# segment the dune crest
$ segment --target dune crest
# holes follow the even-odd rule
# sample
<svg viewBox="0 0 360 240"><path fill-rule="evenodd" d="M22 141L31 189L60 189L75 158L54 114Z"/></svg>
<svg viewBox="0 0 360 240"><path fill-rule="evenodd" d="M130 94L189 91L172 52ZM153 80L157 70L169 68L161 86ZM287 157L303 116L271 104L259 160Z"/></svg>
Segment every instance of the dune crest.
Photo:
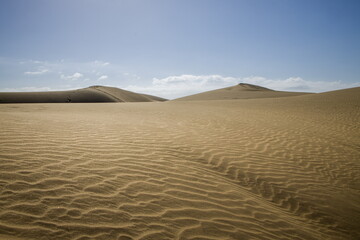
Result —
<svg viewBox="0 0 360 240"><path fill-rule="evenodd" d="M145 102L162 101L166 101L166 99L154 96L143 94L136 93L118 88L102 86L92 86L90 87L76 90L62 91L36 92L4 92L0 93L0 103L63 103L70 102L74 103L89 102Z"/></svg>
<svg viewBox="0 0 360 240"><path fill-rule="evenodd" d="M204 92L196 94L175 99L172 101L193 101L195 100L199 101L204 100L217 100L240 99L245 99L264 98L287 97L292 96L296 96L303 95L311 93L297 92L291 92L277 91L273 90L263 87L255 85L244 83L240 83L240 84L230 87Z"/></svg>

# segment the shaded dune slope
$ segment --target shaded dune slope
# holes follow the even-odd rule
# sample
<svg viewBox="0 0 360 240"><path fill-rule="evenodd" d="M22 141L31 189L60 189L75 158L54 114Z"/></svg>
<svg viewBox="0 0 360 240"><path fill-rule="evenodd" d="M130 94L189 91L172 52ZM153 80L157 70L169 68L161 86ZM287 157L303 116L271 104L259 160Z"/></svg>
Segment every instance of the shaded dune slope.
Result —
<svg viewBox="0 0 360 240"><path fill-rule="evenodd" d="M244 239L273 240L360 240L360 144L360 88L339 91L285 98L202 101L170 101L163 104L56 104L0 105L0 239L103 240L173 240L240 240Z"/></svg>
<svg viewBox="0 0 360 240"><path fill-rule="evenodd" d="M285 97L292 96L297 96L306 94L310 93L297 92L293 92L275 91L270 89L255 85L243 83L230 87L214 90L188 96L175 99L175 101L179 101L202 100L215 100L238 99L242 99L263 98Z"/></svg>
<svg viewBox="0 0 360 240"><path fill-rule="evenodd" d="M161 98L149 95L142 94L136 93L121 89L112 87L98 86L94 86L82 89L65 91L34 92L6 92L0 93L0 103L62 103L71 102L75 103L88 102L146 102L161 101L165 101L166 99Z"/></svg>

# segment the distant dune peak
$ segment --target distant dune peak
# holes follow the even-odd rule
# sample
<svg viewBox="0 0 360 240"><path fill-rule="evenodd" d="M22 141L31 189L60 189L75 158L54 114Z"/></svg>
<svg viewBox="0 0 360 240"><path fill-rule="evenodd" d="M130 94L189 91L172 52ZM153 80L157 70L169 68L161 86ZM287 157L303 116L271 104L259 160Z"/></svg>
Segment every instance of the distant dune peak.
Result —
<svg viewBox="0 0 360 240"><path fill-rule="evenodd" d="M246 89L246 90L257 91L274 91L274 90L263 87L256 85L245 83L239 83L238 85Z"/></svg>
<svg viewBox="0 0 360 240"><path fill-rule="evenodd" d="M263 87L251 84L245 83L240 83L237 85L229 87L200 93L180 98L174 100L184 101L203 100L220 100L243 99L267 98L286 97L302 95L310 93L298 92L291 92L277 91Z"/></svg>
<svg viewBox="0 0 360 240"><path fill-rule="evenodd" d="M97 85L93 85L88 87L89 88L96 88L103 87L105 86Z"/></svg>

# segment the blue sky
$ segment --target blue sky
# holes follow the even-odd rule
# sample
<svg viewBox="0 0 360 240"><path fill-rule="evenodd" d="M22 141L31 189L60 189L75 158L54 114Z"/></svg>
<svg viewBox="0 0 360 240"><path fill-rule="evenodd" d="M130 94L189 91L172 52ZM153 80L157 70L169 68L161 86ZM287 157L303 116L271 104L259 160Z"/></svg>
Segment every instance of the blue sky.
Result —
<svg viewBox="0 0 360 240"><path fill-rule="evenodd" d="M107 85L171 98L222 87L230 86L240 82L248 82L280 90L319 92L350 87L360 86L360 1L342 0L233 0L141 0L58 0L0 0L0 91L62 90L97 85Z"/></svg>

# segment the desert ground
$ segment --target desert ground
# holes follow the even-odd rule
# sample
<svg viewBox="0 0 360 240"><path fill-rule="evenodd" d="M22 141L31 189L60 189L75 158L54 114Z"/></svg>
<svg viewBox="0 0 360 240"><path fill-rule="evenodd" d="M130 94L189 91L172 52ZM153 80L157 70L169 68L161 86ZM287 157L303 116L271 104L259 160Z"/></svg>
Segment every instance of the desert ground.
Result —
<svg viewBox="0 0 360 240"><path fill-rule="evenodd" d="M360 238L360 87L324 93L280 96L265 93L266 98L252 98L250 93L243 99L225 99L217 91L217 100L208 100L209 97L162 102L120 103L66 103L0 104L0 240L24 239L33 240L84 240L99 239L110 240L149 239L158 240L167 239L190 240L241 239L338 240L355 240Z"/></svg>

